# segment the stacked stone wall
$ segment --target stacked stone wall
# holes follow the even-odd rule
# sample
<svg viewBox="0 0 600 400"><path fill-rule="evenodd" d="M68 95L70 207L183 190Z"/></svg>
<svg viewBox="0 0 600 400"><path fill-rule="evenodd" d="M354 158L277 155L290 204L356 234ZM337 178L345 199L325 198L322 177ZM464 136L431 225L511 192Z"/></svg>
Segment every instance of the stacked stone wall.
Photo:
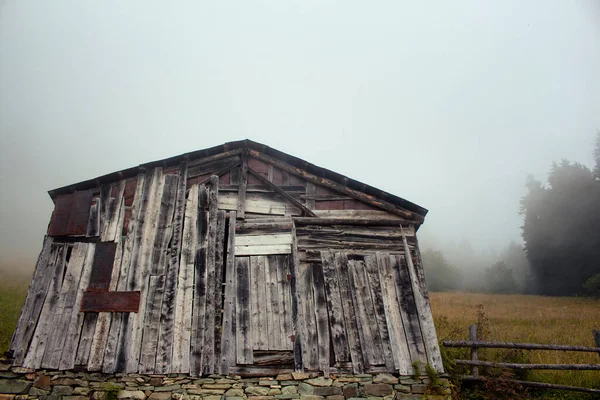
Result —
<svg viewBox="0 0 600 400"><path fill-rule="evenodd" d="M448 380L441 377L439 384L434 386L427 377L394 376L389 374L337 375L326 378L315 373L303 373L295 372L274 377L242 378L238 376L227 376L213 375L202 378L194 378L187 375L175 374L163 375L115 374L63 371L32 370L0 363L0 400L122 400L126 399L145 400L329 400L415 400L419 399L444 400L451 398Z"/></svg>

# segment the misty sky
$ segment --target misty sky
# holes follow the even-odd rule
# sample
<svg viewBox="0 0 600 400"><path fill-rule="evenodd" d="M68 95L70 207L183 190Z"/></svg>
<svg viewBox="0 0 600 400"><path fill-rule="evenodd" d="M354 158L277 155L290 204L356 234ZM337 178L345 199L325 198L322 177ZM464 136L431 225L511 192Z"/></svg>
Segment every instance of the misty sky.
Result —
<svg viewBox="0 0 600 400"><path fill-rule="evenodd" d="M568 158L591 166L594 137L600 126L600 1L484 1L434 2L274 1L250 2L48 1L0 0L0 261L33 267L53 206L46 191L146 162L236 140L249 138L391 192L430 209L420 240L427 243L467 240L479 250L501 249L510 240L520 240L518 205L528 173L545 180L552 161Z"/></svg>

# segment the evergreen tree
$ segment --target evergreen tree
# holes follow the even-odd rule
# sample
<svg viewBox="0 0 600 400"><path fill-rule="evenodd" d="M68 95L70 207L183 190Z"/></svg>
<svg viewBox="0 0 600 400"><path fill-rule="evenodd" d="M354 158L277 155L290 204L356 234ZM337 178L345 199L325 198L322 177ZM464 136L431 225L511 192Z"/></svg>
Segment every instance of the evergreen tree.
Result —
<svg viewBox="0 0 600 400"><path fill-rule="evenodd" d="M524 216L524 224L522 230L526 253L531 266L531 271L536 280L540 293L547 295L573 295L581 293L583 283L593 275L600 272L600 182L596 177L600 162L596 166L596 174L583 165L564 160L559 164L553 163L546 188L530 176L527 181L528 194L521 200L521 212ZM599 147L595 151L598 157Z"/></svg>

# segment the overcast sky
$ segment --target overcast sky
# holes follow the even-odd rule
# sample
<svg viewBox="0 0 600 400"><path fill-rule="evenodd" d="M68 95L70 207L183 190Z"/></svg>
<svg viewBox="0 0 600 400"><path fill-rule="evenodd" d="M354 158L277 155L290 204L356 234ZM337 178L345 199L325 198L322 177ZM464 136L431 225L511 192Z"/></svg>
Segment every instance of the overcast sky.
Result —
<svg viewBox="0 0 600 400"><path fill-rule="evenodd" d="M396 194L429 209L421 240L429 243L468 239L476 250L500 249L510 240L520 240L518 205L528 173L545 180L551 163L565 157L591 166L594 137L600 125L600 1L442 1L436 2L274 1L250 2L48 1L0 0L0 261L33 267L53 206L46 191L146 162L236 140L249 138Z"/></svg>

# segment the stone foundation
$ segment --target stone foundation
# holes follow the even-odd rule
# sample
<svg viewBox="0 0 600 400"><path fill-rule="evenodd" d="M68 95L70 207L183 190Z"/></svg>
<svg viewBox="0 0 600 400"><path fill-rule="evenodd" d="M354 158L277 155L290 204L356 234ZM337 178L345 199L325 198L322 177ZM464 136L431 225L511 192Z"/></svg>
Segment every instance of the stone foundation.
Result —
<svg viewBox="0 0 600 400"><path fill-rule="evenodd" d="M418 378L393 376L388 374L362 375L331 375L328 379L315 373L298 373L282 374L275 377L243 378L236 376L213 375L203 378L193 378L187 375L175 374L164 375L114 374L62 371L32 370L0 363L0 400L31 400L35 399L48 400L109 400L124 399L147 400L330 400L415 400L419 399L446 400L451 398L448 380L441 377L438 387L434 387L427 377Z"/></svg>

